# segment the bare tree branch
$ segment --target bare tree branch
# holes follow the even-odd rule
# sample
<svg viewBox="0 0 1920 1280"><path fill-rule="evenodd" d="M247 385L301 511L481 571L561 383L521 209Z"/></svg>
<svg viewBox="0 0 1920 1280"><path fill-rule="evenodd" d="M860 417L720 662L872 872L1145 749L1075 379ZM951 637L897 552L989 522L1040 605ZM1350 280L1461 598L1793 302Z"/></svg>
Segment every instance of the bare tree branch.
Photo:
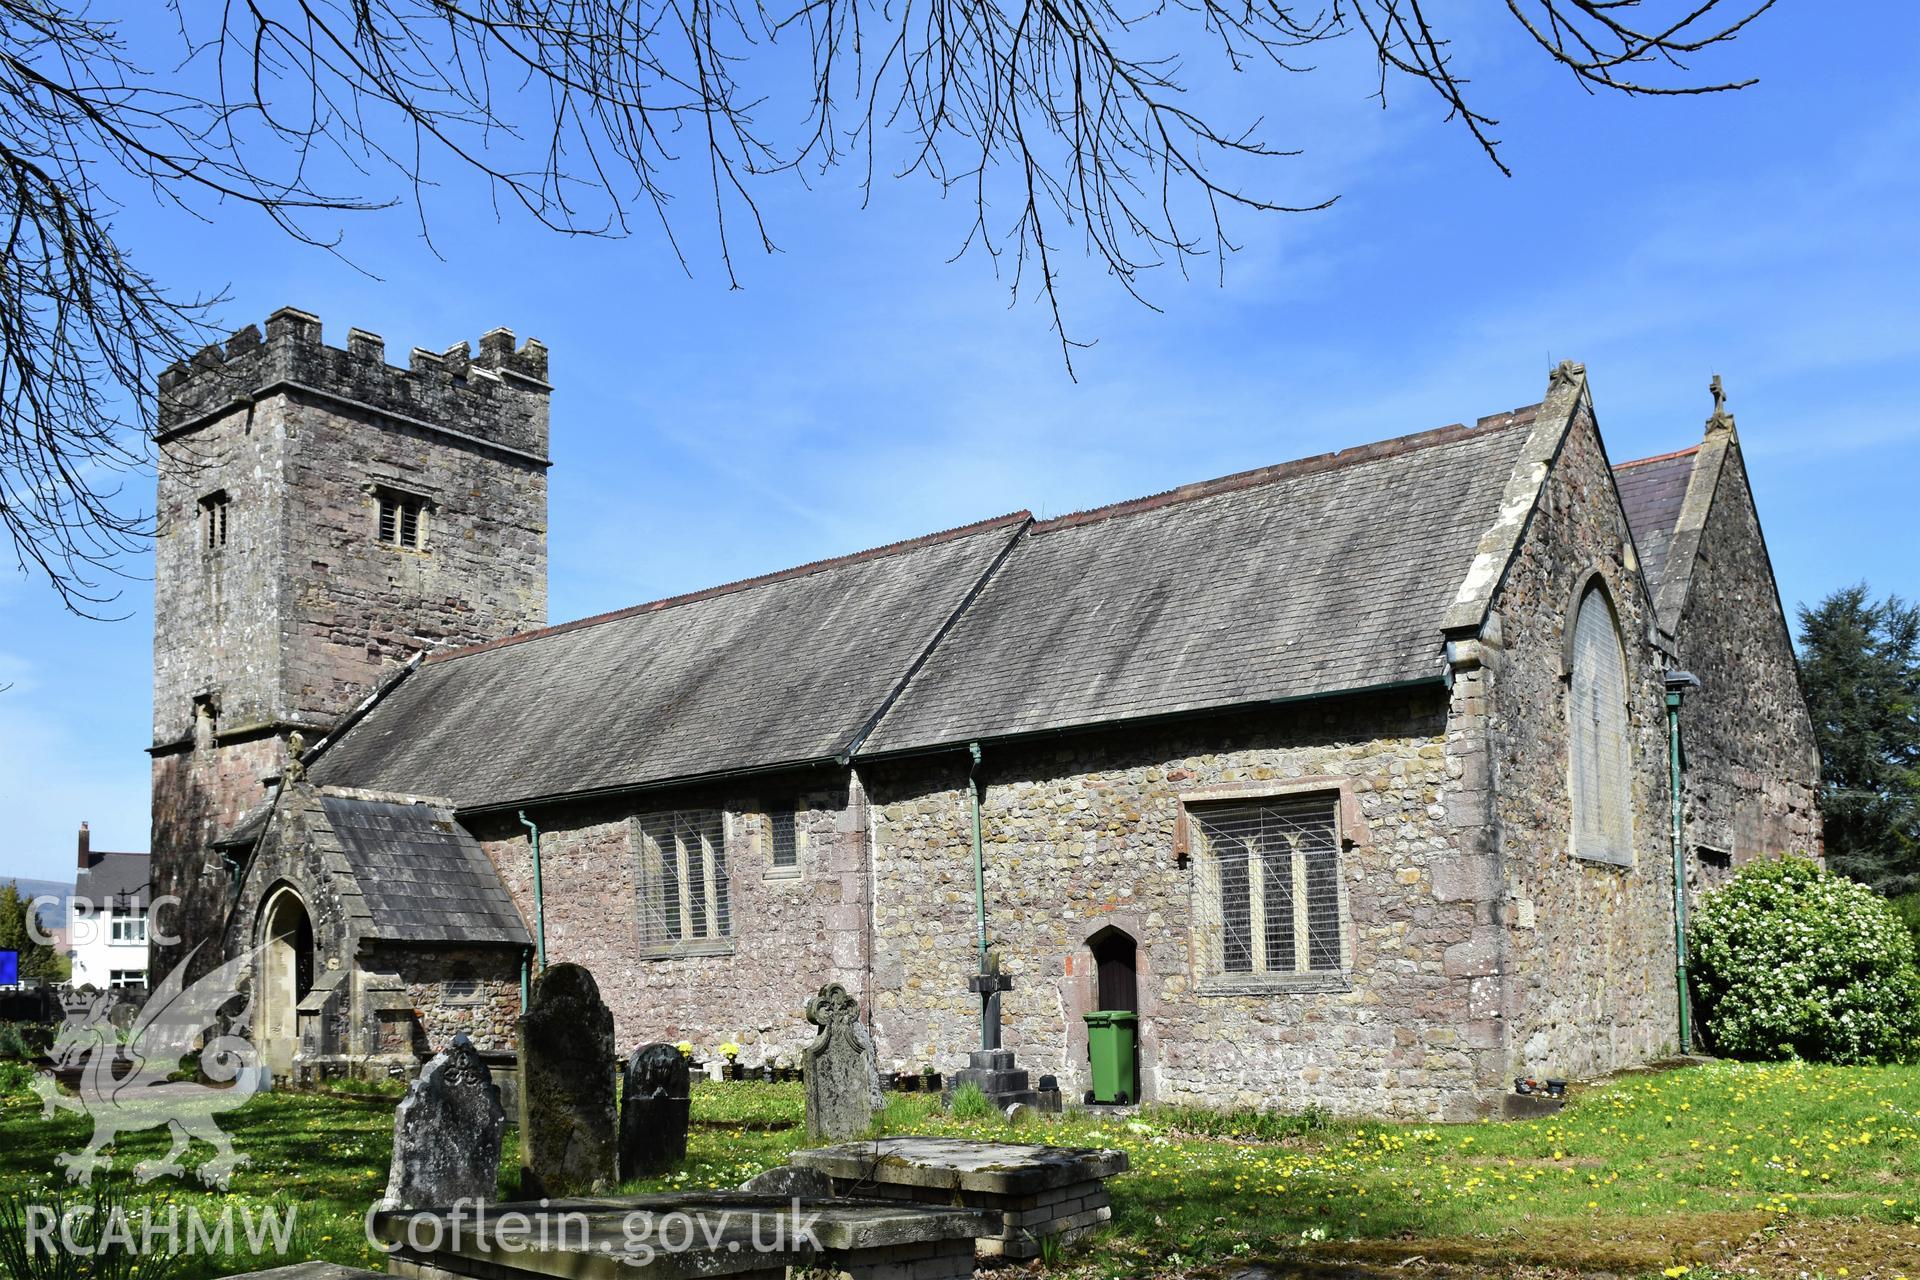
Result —
<svg viewBox="0 0 1920 1280"><path fill-rule="evenodd" d="M149 531L119 500L119 478L150 460L153 374L206 341L215 298L175 295L134 267L113 233L117 202L136 192L204 219L231 205L254 208L298 242L338 252L338 216L411 201L428 236L434 176L449 167L483 177L495 200L564 235L628 235L637 213L657 224L683 268L691 266L673 203L678 183L697 173L721 266L734 286L736 245L775 246L758 201L769 177L809 178L852 161L870 194L876 172L921 176L973 205L956 257L976 249L1004 273L1012 298L1043 298L1069 371L1074 350L1060 284L1064 253L1093 262L1143 304L1142 272L1207 257L1224 266L1233 213L1324 209L1332 198L1282 199L1270 166L1298 153L1265 142L1262 121L1220 121L1187 90L1221 73L1306 73L1315 48L1342 37L1365 39L1377 59L1379 96L1399 77L1425 84L1503 172L1493 118L1475 106L1440 26L1419 0L1148 0L780 0L225 0L217 7L174 6L178 47L128 50L117 22L92 17L83 0L0 0L0 218L6 225L0 292L0 515L21 567L44 575L70 608L91 613L113 598L105 579ZM1732 40L1774 0L1505 0L1526 39L1589 90L1636 95L1711 94L1751 82L1694 78L1687 62ZM316 175L348 174L347 190L325 189Z"/></svg>

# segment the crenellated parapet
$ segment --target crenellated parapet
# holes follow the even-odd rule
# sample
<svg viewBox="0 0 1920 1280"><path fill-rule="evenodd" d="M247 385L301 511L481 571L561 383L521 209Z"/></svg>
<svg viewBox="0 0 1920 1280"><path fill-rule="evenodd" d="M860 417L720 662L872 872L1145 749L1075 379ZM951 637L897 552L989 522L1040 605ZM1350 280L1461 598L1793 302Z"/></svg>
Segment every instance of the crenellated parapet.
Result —
<svg viewBox="0 0 1920 1280"><path fill-rule="evenodd" d="M182 436L225 414L281 393L327 401L335 408L358 409L402 423L460 437L545 462L548 446L548 351L537 339L517 345L513 331L498 327L480 336L477 350L465 340L439 353L414 347L405 368L387 364L383 338L356 328L348 330L345 348L325 345L320 318L287 306L267 317L264 338L258 325L247 325L222 344L210 344L188 361L172 365L158 377L160 439Z"/></svg>

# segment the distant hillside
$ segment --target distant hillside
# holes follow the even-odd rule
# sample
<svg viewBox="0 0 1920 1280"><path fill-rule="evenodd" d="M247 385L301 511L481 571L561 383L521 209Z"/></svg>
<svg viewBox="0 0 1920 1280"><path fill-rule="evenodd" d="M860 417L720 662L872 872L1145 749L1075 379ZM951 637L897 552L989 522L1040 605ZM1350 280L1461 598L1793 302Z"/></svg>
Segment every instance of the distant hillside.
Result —
<svg viewBox="0 0 1920 1280"><path fill-rule="evenodd" d="M60 899L59 904L50 904L42 908L41 917L43 928L50 930L63 927L66 921L66 899L73 893L74 883L0 876L0 886L12 882L23 897L29 899L41 896L53 896Z"/></svg>

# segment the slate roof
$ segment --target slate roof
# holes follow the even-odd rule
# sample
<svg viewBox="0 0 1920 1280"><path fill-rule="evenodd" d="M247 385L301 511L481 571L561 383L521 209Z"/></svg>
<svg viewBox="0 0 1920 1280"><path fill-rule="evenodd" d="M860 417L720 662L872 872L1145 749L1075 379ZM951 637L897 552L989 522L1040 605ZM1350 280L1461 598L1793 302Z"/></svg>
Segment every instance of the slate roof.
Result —
<svg viewBox="0 0 1920 1280"><path fill-rule="evenodd" d="M95 852L90 866L77 871L73 893L75 898L98 905L113 901L140 908L149 904L149 889L152 871L150 855L142 853Z"/></svg>
<svg viewBox="0 0 1920 1280"><path fill-rule="evenodd" d="M274 811L274 802L270 799L257 805L243 816L235 825L215 837L213 844L219 848L251 847L266 827Z"/></svg>
<svg viewBox="0 0 1920 1280"><path fill-rule="evenodd" d="M309 761L315 783L447 797L460 809L632 786L745 769L831 761L858 740L914 665L1030 517L1024 512L954 531L429 658Z"/></svg>
<svg viewBox="0 0 1920 1280"><path fill-rule="evenodd" d="M1296 462L1034 525L883 718L861 754L882 753L1439 678L1444 617L1496 512L1534 416L1526 409L1471 428L1453 427Z"/></svg>
<svg viewBox="0 0 1920 1280"><path fill-rule="evenodd" d="M1674 535L1699 450L1697 446L1677 452L1618 464L1613 468L1622 503L1647 581L1657 595L1664 578Z"/></svg>
<svg viewBox="0 0 1920 1280"><path fill-rule="evenodd" d="M735 773L927 749L1016 735L1440 679L1444 621L1502 507L1540 406L1271 467L1036 524L1026 512L905 543L427 658L308 758L308 778L324 786L434 795L462 811Z"/></svg>
<svg viewBox="0 0 1920 1280"><path fill-rule="evenodd" d="M325 793L321 805L368 905L375 935L402 941L530 944L529 935L493 865L472 835L453 820L452 809L444 805L379 801Z"/></svg>

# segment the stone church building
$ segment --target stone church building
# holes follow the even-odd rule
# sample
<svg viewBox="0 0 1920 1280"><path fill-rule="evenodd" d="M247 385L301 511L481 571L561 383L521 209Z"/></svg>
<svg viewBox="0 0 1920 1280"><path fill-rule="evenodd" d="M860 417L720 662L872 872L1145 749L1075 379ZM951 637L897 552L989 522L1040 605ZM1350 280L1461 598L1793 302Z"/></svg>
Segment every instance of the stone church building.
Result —
<svg viewBox="0 0 1920 1280"><path fill-rule="evenodd" d="M1141 1094L1150 1099L1440 1117L1484 1114L1516 1074L1584 1077L1647 1061L1677 1045L1676 875L1695 890L1753 856L1819 849L1813 736L1733 421L1718 404L1698 444L1654 459L1610 461L1582 366L1562 363L1537 405L1044 521L1021 513L591 618L546 627L547 355L503 330L395 368L369 333L327 347L317 318L288 308L163 376L155 664L153 891L182 897L201 956L256 948L254 1026L276 1068L384 1069L470 1030L483 1047L507 1049L529 967L567 959L595 971L624 1041L740 1042L748 1063L798 1054L807 995L835 980L861 1001L884 1062L952 1071L978 1043L981 932L1011 979L1004 1038L1025 1067L1086 1087L1085 1011L1137 1011Z"/></svg>

